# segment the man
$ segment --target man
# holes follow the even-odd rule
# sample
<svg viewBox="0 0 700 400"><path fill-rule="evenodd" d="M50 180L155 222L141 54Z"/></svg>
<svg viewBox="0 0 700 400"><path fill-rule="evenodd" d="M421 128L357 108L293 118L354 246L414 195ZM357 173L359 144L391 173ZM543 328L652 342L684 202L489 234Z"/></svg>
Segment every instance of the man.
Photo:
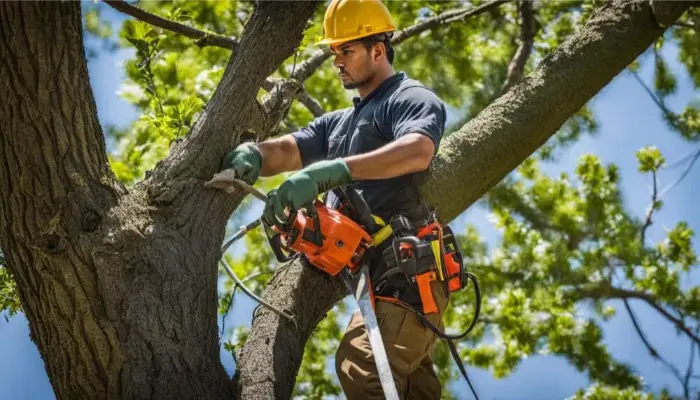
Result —
<svg viewBox="0 0 700 400"><path fill-rule="evenodd" d="M236 176L252 184L261 176L271 176L287 171L296 171L276 190L269 194L263 217L267 223L281 225L288 220L289 214L310 203L320 194L339 186L348 185L360 192L374 214L388 222L394 215L402 215L412 222L428 220L428 207L421 201L413 175L427 169L438 148L446 119L445 107L434 92L402 73L395 73L392 66L394 52L389 41L395 28L388 10L379 0L333 0L325 14L323 44L330 45L334 55L333 63L345 89L357 89L358 97L354 98L352 107L325 114L297 132L257 144L246 143L239 146L227 156L224 168L234 168ZM390 301L377 300L375 306L377 318L398 392L403 398L440 399L441 388L433 369L431 354L437 337L410 312ZM379 399L384 397L364 325L360 313L354 313L336 354L336 370L343 389L349 399ZM447 295L441 282L436 280L429 285L438 311L426 314L428 320L438 327L447 302ZM382 264L380 259L372 264L374 277L380 272ZM403 299L399 293L398 298L419 307L414 300Z"/></svg>

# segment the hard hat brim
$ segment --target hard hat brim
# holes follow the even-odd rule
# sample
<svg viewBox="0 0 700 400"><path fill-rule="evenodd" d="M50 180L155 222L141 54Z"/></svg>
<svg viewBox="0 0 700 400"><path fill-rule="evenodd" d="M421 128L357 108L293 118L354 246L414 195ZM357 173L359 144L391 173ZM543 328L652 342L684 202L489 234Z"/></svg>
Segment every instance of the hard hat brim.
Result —
<svg viewBox="0 0 700 400"><path fill-rule="evenodd" d="M315 44L319 46L326 45L332 46L340 44L346 43L358 40L363 38L372 36L377 35L383 33L394 32L396 29L388 29L386 30L369 33L338 39L333 39L331 38L323 39Z"/></svg>

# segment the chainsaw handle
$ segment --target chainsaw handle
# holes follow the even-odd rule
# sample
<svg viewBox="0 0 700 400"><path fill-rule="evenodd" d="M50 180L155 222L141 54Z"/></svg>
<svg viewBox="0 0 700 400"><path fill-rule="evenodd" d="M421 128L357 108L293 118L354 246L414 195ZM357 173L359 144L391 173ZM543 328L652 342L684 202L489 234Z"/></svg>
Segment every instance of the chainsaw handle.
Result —
<svg viewBox="0 0 700 400"><path fill-rule="evenodd" d="M287 248L282 242L282 234L284 233L289 234L294 228L295 223L299 210L292 210L287 221L281 226L270 226L265 223L265 230L269 243L278 262L286 262L292 260L297 253L293 251L287 256L283 250ZM318 246L322 246L322 237L320 231L320 221L319 216L316 210L314 202L308 204L303 206L307 211L307 215L313 219L315 228L314 235L314 241ZM269 232L270 230L277 231L271 237Z"/></svg>
<svg viewBox="0 0 700 400"><path fill-rule="evenodd" d="M286 231L286 228L279 228L273 225L269 225L265 220L261 218L261 220L265 234L276 258L278 262L286 262L292 259L294 255L293 253L288 256L282 251L283 246L282 241L282 233L280 230Z"/></svg>
<svg viewBox="0 0 700 400"><path fill-rule="evenodd" d="M268 236L269 243L278 262L285 262L289 261L293 259L296 253L292 253L289 255L285 255L283 251L282 252L281 234L277 234L270 237Z"/></svg>
<svg viewBox="0 0 700 400"><path fill-rule="evenodd" d="M333 189L335 196L342 200L347 201L354 210L356 214L356 217L359 223L364 226L368 233L373 234L377 232L380 228L371 215L371 210L362 196L352 187L342 186L344 187L338 187Z"/></svg>

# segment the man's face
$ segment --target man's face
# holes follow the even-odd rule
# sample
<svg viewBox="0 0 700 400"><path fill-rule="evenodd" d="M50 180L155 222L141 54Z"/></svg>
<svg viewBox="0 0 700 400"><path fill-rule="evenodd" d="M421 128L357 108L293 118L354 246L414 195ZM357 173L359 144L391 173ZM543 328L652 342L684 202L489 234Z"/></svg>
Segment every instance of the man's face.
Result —
<svg viewBox="0 0 700 400"><path fill-rule="evenodd" d="M370 52L374 49L367 50L363 43L358 42L347 44L341 44L331 49L335 57L333 64L338 70L338 74L345 89L355 89L362 86L373 79L375 72L375 65L372 61Z"/></svg>

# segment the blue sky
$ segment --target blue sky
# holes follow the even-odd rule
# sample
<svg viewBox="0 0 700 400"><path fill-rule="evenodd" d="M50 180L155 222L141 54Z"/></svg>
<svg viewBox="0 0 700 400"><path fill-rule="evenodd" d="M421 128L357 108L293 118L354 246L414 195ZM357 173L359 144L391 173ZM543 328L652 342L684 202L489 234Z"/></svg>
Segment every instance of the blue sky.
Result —
<svg viewBox="0 0 700 400"><path fill-rule="evenodd" d="M592 106L600 124L599 134L594 137L585 137L563 153L558 164L544 167L548 173L573 172L578 157L585 153L595 153L606 163L614 163L620 167L624 200L628 209L641 218L650 200L651 181L649 176L638 172L635 153L640 147L656 145L670 162L688 155L693 147L669 131L660 117L660 111L632 76L626 73L619 76L594 98ZM538 356L524 361L510 377L499 380L493 379L488 372L470 368L470 374L481 399L562 399L572 395L577 389L587 386L587 378L561 358ZM20 314L7 322L0 320L0 398L43 399L54 398L42 361L35 346L30 340L26 319ZM656 391L665 386L677 391L679 387L672 375L659 363L653 360L644 349L620 303L613 302L619 314L605 325L605 340L614 356L635 366L651 389ZM118 97L117 92L123 79L121 63L132 52L123 50L112 53L103 52L100 57L89 62L91 80L101 124L125 126L137 116L133 109ZM696 165L682 184L675 187L664 199L664 208L657 216L648 234L649 241L657 241L680 220L685 220L695 229L700 228L700 216L694 203L700 195L700 165ZM660 353L684 372L688 357L689 342L677 336L670 324L645 305L631 302L649 339ZM682 67L676 61L676 50L668 45L662 50L679 78L679 91L669 99L670 109L678 111L698 95ZM488 213L474 205L451 225L460 231L466 221L474 223L492 243L499 238L487 221ZM240 294L227 320L227 327L237 322L249 326L254 303ZM683 171L680 167L660 172L660 186L665 187ZM651 62L642 62L641 75L646 82L652 82ZM451 386L469 399L466 383L460 381ZM233 372L233 361L222 351L222 359L228 371ZM700 273L695 270L686 283L696 285L700 279ZM106 8L107 16L122 18ZM696 238L695 250L700 253Z"/></svg>

